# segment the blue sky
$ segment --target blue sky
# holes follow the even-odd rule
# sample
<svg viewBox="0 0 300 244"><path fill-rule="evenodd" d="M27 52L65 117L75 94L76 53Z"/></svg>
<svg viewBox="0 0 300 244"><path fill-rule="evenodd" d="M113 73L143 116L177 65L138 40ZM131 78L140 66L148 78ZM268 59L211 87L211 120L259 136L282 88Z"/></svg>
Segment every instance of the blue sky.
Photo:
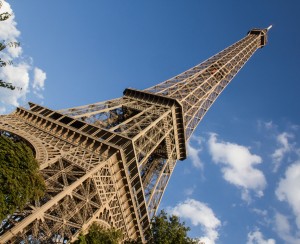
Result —
<svg viewBox="0 0 300 244"><path fill-rule="evenodd" d="M128 87L143 89L165 80L201 62L245 36L248 30L254 27L262 28L273 24L267 46L257 51L217 100L198 127L189 144L189 158L177 165L161 203L161 207L180 216L191 228L190 236L201 237L209 243L300 243L300 122L299 109L300 71L299 66L300 50L299 19L300 3L294 0L282 1L259 0L245 1L158 0L148 1L64 1L10 0L10 7L5 3L1 10L11 10L15 15L7 21L0 23L0 39L21 41L21 48L7 50L3 58L14 59L14 66L1 69L0 77L23 87L23 91L0 90L0 110L2 114L8 113L16 106L32 101L54 109L59 109L87 104L121 96L124 89Z"/></svg>

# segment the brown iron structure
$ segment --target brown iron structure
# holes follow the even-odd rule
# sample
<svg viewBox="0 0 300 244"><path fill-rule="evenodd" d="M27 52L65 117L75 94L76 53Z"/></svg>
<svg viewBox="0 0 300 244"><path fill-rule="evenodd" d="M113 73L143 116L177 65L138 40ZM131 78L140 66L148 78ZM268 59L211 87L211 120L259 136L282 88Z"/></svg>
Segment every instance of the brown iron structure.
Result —
<svg viewBox="0 0 300 244"><path fill-rule="evenodd" d="M242 39L202 63L164 82L142 91L131 89L126 89L122 98L56 111L30 102L28 108L19 107L12 114L0 116L0 130L20 136L33 147L40 166L40 171L45 180L47 188L45 196L38 201L29 203L23 211L15 213L2 223L0 231L0 243L24 243L38 240L42 243L59 242L63 243L75 241L80 232L87 230L91 223L96 222L105 227L114 227L122 231L125 239L136 239L140 237L145 243L147 239L147 231L150 226L150 221L156 212L171 175L178 160L183 160L187 157L186 144L198 124L218 96L257 49L266 45L268 29L253 29Z"/></svg>

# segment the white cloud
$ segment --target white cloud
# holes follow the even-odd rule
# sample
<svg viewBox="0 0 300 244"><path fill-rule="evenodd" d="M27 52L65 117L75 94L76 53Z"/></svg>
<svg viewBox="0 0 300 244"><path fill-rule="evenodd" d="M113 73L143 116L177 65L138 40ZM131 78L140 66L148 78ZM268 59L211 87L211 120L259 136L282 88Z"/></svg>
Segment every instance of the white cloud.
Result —
<svg viewBox="0 0 300 244"><path fill-rule="evenodd" d="M293 236L292 232L291 234L291 226L290 226L288 218L282 214L277 212L275 215L275 225L276 231L279 237L285 241L285 243L292 244L299 244L300 242L300 238L296 236Z"/></svg>
<svg viewBox="0 0 300 244"><path fill-rule="evenodd" d="M179 204L173 208L169 210L170 213L191 221L192 225L196 226L200 225L201 228L205 235L204 237L200 237L199 240L203 241L207 244L214 244L219 237L218 230L221 224L220 220L216 217L212 209L208 207L205 203L192 199L187 199L187 200Z"/></svg>
<svg viewBox="0 0 300 244"><path fill-rule="evenodd" d="M190 158L194 167L201 169L203 169L203 162L202 164L201 160L199 156L200 151L201 153L201 149L194 148L189 141L187 148L188 154L188 155Z"/></svg>
<svg viewBox="0 0 300 244"><path fill-rule="evenodd" d="M255 230L255 231L248 233L248 239L247 244L274 244L277 242L273 239L264 239L263 235L259 230Z"/></svg>
<svg viewBox="0 0 300 244"><path fill-rule="evenodd" d="M217 164L222 164L222 171L224 179L230 183L242 189L242 199L248 202L252 200L248 191L250 190L254 191L258 197L263 196L263 191L266 186L266 180L264 174L259 170L253 167L258 164L259 164L263 161L260 156L251 153L247 147L232 143L228 142L217 142L217 134L211 134L208 143L210 153L212 157L213 162Z"/></svg>
<svg viewBox="0 0 300 244"><path fill-rule="evenodd" d="M17 23L15 22L13 12L10 6L7 2L3 1L2 0L3 5L0 9L0 13L8 12L12 15L6 20L1 22L0 27L0 39L1 41L5 41L5 43L13 42L17 42L17 38L19 37L21 33L20 32L17 28ZM20 47L9 47L9 46L4 50L7 52L1 52L1 57L4 57L6 61L7 60L11 60L12 58L16 58L20 56L22 52L22 48Z"/></svg>
<svg viewBox="0 0 300 244"><path fill-rule="evenodd" d="M33 85L32 85L34 89L39 90L43 90L44 88L44 84L46 77L46 73L42 70L36 67L35 69L34 67L34 76Z"/></svg>
<svg viewBox="0 0 300 244"><path fill-rule="evenodd" d="M293 138L293 135L292 135L288 133L284 132L280 134L276 138L279 145L279 149L278 147L271 156L272 156L274 167L273 171L276 173L285 155L291 151L292 150L292 146L289 142L289 138Z"/></svg>
<svg viewBox="0 0 300 244"><path fill-rule="evenodd" d="M282 178L279 183L278 187L275 192L277 197L280 201L286 201L292 209L294 214L296 218L296 223L299 230L300 230L300 161L298 161L288 167L285 173L285 178Z"/></svg>
<svg viewBox="0 0 300 244"><path fill-rule="evenodd" d="M289 222L286 216L283 215L277 212L275 215L275 218L276 228L279 232L280 233L285 233L289 235L291 230Z"/></svg>
<svg viewBox="0 0 300 244"><path fill-rule="evenodd" d="M12 41L16 41L20 34L20 32L16 27L17 23L15 22L13 12L10 6L10 4L5 1L2 1L2 6L0 9L0 13L8 12L8 13L12 15L6 20L5 21L1 21L0 30L0 39L5 40Z"/></svg>
<svg viewBox="0 0 300 244"><path fill-rule="evenodd" d="M15 90L0 88L0 102L3 104L7 104L15 106L18 106L19 104L18 100L24 98L27 92L29 81L29 76L28 71L29 67L27 64L23 63L24 64L20 64L17 66L9 66L2 70L1 69L0 78L1 79L8 82L13 81L14 86L18 87L22 87L22 90L15 89Z"/></svg>
<svg viewBox="0 0 300 244"><path fill-rule="evenodd" d="M26 96L30 91L31 76L31 72L33 68L31 57L26 62L24 59L21 55L22 55L22 49L20 46L16 47L11 47L7 46L4 50L0 52L0 56L3 60L8 61L13 61L13 65L7 65L6 67L2 67L0 71L0 79L8 83L10 83L17 88L22 88L20 89L11 90L6 88L0 87L0 113L4 113L10 110L15 106L19 106L20 102L22 103L26 101ZM17 24L14 17L14 14L9 3L2 1L3 5L0 9L0 13L7 12L12 15L5 21L1 21L0 28L0 40L4 40L5 43L14 42L18 42L18 39L21 33L17 28ZM41 96L40 90L43 90L44 86L44 82L46 78L46 74L42 70L38 68L34 68L34 80L32 86L34 88L34 92L38 97L42 97Z"/></svg>

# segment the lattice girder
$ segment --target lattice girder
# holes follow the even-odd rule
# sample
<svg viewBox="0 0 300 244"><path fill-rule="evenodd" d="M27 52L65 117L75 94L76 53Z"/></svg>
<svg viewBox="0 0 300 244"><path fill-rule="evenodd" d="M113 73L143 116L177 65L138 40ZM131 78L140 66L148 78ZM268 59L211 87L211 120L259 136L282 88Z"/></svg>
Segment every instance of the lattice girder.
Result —
<svg viewBox="0 0 300 244"><path fill-rule="evenodd" d="M85 232L94 221L107 228L113 226L123 232L124 239L140 237L146 243L146 235L151 219L155 214L176 164L177 160L186 159L186 144L198 124L211 106L224 89L257 49L266 45L268 29L252 29L247 36L200 64L166 81L142 91L126 89L123 97L102 102L56 111L31 103L30 109L18 108L13 114L0 116L0 133L10 133L15 134L27 141L33 149L40 166L40 171L45 180L47 189L44 197L27 205L22 212L16 212L3 222L0 228L0 242L6 243L33 241L38 238L41 242L62 241L74 241L81 231Z"/></svg>
<svg viewBox="0 0 300 244"><path fill-rule="evenodd" d="M186 139L189 139L192 133L207 111L223 90L242 67L258 48L262 46L261 39L267 34L264 30L260 32L250 32L246 37L214 56L193 68L173 78L155 86L145 89L149 92L159 94L176 99L181 102L183 108L185 129L186 131Z"/></svg>
<svg viewBox="0 0 300 244"><path fill-rule="evenodd" d="M54 216L46 214L50 207L59 203L63 196L71 195L74 202L79 199L83 200L78 194L76 190L71 191L70 189L77 189L74 184L78 185L84 179L89 180L99 173L103 167L109 167L103 162L113 161L110 165L120 164L115 154L121 153L121 146L126 148L126 139L122 141L122 138L118 137L111 133L103 131L99 128L92 128L91 126L79 124L73 119L66 119L63 115L59 116L55 111L51 111L45 108L31 104L33 111L29 111L19 108L9 121L13 125L12 120L17 121L19 130L10 128L11 132L21 136L28 137L24 131L20 129L21 122L25 120L24 125L21 126L22 129L30 128L30 133L36 136L36 140L40 140L47 139L47 142L43 142L44 147L59 152L55 156L42 161L41 168L41 172L46 181L47 191L46 196L39 201L34 208L40 207L39 210L32 210L19 219L18 223L7 225L2 231L1 242L7 240L26 236L25 232L19 232L23 229L25 221L27 227L37 219L41 218L33 216L45 216L44 219L51 217L53 222L56 217L59 224L55 225L58 228L63 223L63 219L56 211ZM85 207L83 203L77 203L76 208L83 212L73 219L82 219L86 226L88 216L96 221L98 216L92 216L94 212L90 209L101 209L102 204L112 204L121 210L120 204L125 205L124 211L115 212L109 222L126 233L125 238L135 238L137 234L141 230L132 211L132 205L134 204L136 209L137 204L131 201L127 191L122 197L122 203L117 195L123 191L111 190L118 185L122 186L129 179L124 180L124 172L129 170L124 170L122 178L119 175L119 185L113 178L121 172L110 173L105 181L103 177L106 174L101 173L103 188L98 192L99 196L92 195L88 201L94 198L103 199L104 196L105 201L93 204L89 204L90 207ZM101 143L96 138L91 135L78 131L80 126L82 131L90 132L102 138L101 141L106 141L106 143ZM48 234L48 238L58 235L63 236L57 230L52 228L52 232ZM6 123L0 123L0 130L7 129ZM66 224L74 227L76 223L70 225L71 221L67 221ZM74 238L74 232L71 236L66 236L67 239ZM70 233L68 229L63 229L67 232ZM125 225L125 214L127 212ZM82 225L82 220L78 223ZM54 121L56 119L62 122ZM77 235L81 229L78 229ZM47 136L51 133L51 137Z"/></svg>

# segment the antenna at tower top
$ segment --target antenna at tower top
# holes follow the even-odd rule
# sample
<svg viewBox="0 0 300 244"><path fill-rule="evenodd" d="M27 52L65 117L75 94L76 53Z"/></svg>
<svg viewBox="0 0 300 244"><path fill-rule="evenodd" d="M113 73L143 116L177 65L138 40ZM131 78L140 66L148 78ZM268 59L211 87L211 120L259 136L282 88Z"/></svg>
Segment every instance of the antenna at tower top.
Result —
<svg viewBox="0 0 300 244"><path fill-rule="evenodd" d="M272 25L270 25L267 29L268 32L272 27Z"/></svg>

